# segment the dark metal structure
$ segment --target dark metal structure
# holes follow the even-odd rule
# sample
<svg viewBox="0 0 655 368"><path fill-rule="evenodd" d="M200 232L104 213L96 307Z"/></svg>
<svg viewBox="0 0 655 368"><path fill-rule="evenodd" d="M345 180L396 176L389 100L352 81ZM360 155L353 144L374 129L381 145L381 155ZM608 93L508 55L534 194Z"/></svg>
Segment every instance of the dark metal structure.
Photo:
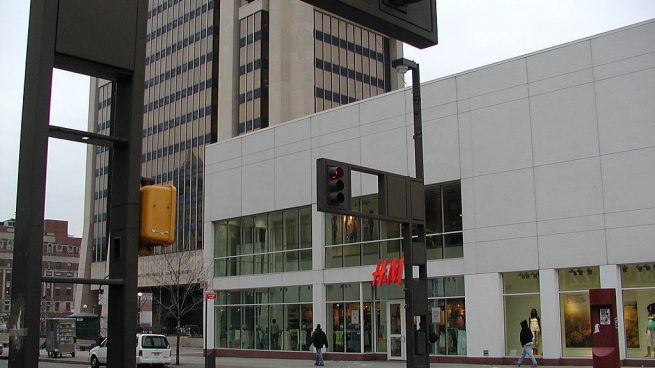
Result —
<svg viewBox="0 0 655 368"><path fill-rule="evenodd" d="M39 323L41 282L89 283L109 285L109 305L108 316L111 335L115 337L109 345L109 367L131 367L135 365L136 323L137 248L139 240L139 203L141 142L147 0L100 0L96 1L74 0L31 0L24 89L16 216L14 257L12 267L12 304L9 324L10 334L9 368L37 367L39 355ZM110 212L110 241L109 278L100 280L41 277L43 230L48 141L50 137L110 147L111 154L109 214ZM49 124L52 77L54 67L113 81L112 118L111 136L107 136L53 126Z"/></svg>
<svg viewBox="0 0 655 368"><path fill-rule="evenodd" d="M413 246L403 248L405 258L412 261L405 262L405 274L416 266L418 270L418 279L409 284L406 277L405 285L406 291L405 301L407 306L406 315L406 326L415 326L415 334L408 334L408 348L414 344L414 351L410 354L408 349L408 367L429 368L428 331L427 274L427 262L425 224L425 215L422 220L403 224L404 245L409 243ZM399 69L403 67L412 71L412 89L415 161L416 178L421 184L422 193L424 197L424 172L422 130L421 98L419 66L416 62L404 58L392 61L392 67ZM416 240L408 239L411 235L413 229L416 235ZM422 201L424 210L425 201L423 196Z"/></svg>
<svg viewBox="0 0 655 368"><path fill-rule="evenodd" d="M405 314L407 330L406 342L407 360L407 368L429 368L429 351L427 321L428 304L427 293L427 260L425 238L425 196L423 178L415 178L323 158L317 160L317 206L319 211L373 219L390 222L398 222L402 225L404 266ZM350 178L354 172L376 176L378 184L378 213L364 213L352 210L350 205L352 198ZM335 168L344 173L338 177L342 181L339 185L343 200L331 201L329 196L334 193L334 174ZM414 267L418 268L418 278L414 278ZM421 166L420 172L422 175L422 157L417 159ZM418 133L414 138L420 141L420 125ZM419 148L422 156L422 144L418 144Z"/></svg>
<svg viewBox="0 0 655 368"><path fill-rule="evenodd" d="M381 33L419 48L425 48L438 44L436 0L301 0L307 3L330 12Z"/></svg>

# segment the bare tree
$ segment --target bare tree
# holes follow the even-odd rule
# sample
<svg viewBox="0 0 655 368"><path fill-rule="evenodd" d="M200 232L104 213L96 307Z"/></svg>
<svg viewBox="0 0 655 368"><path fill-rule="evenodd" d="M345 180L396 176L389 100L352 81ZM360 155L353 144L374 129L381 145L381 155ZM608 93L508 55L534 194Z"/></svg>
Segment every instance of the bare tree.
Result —
<svg viewBox="0 0 655 368"><path fill-rule="evenodd" d="M175 320L176 324L176 365L179 365L180 329L180 322L182 318L203 302L201 282L209 279L211 267L205 265L200 252L174 252L154 256L151 265L156 272L151 273L150 277L154 284L161 292L152 291L152 297L155 303L159 305L163 312Z"/></svg>

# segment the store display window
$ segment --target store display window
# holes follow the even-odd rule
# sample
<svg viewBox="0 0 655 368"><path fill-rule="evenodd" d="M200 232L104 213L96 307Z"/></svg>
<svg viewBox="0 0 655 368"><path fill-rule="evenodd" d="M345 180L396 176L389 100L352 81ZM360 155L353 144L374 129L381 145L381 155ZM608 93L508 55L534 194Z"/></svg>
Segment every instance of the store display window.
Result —
<svg viewBox="0 0 655 368"><path fill-rule="evenodd" d="M467 337L466 330L466 311L464 287L464 276L453 276L428 280L428 291L429 305L428 326L430 333L436 335L437 339L435 343L430 344L430 353L440 355L467 355L466 344Z"/></svg>
<svg viewBox="0 0 655 368"><path fill-rule="evenodd" d="M626 352L627 358L642 358L655 359L655 263L640 263L621 266L621 279Z"/></svg>
<svg viewBox="0 0 655 368"><path fill-rule="evenodd" d="M543 355L542 335L539 275L539 271L520 271L522 272L503 273L503 289L505 332L505 352L506 356L517 357L520 355L522 347L519 339L520 325L521 321L526 320L533 335L533 354L538 355Z"/></svg>
<svg viewBox="0 0 655 368"><path fill-rule="evenodd" d="M592 333L590 319L589 289L594 288L600 288L600 276L598 267L580 267L576 268L564 269L558 271L560 295L560 321L562 328L562 349L564 357L591 357L591 335Z"/></svg>
<svg viewBox="0 0 655 368"><path fill-rule="evenodd" d="M373 346L372 307L373 309L371 284L347 283L343 284L326 285L327 313L327 320L326 333L328 337L328 351L335 352L360 353L372 351Z"/></svg>
<svg viewBox="0 0 655 368"><path fill-rule="evenodd" d="M313 327L312 285L275 288L222 291L218 291L215 312L215 333L217 348L270 350L309 351L310 338Z"/></svg>

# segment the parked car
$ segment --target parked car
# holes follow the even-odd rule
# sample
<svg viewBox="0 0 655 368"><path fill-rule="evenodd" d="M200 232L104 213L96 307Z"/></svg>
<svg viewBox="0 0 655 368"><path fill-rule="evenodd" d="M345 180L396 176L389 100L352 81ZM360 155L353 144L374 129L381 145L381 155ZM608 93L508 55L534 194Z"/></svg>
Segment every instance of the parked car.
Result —
<svg viewBox="0 0 655 368"><path fill-rule="evenodd" d="M167 339L164 335L150 334L137 334L136 357L136 361L137 365L164 366L171 363L171 349ZM90 350L89 355L89 361L92 368L97 368L101 365L107 365L107 347L108 337L99 345Z"/></svg>

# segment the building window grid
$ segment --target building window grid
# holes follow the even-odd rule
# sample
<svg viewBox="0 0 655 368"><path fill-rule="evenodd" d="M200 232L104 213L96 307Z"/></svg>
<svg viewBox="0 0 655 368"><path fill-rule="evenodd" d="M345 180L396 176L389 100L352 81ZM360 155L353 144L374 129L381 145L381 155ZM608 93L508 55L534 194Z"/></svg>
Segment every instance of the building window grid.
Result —
<svg viewBox="0 0 655 368"><path fill-rule="evenodd" d="M268 126L268 90L267 86L268 74L268 12L260 11L240 20L239 81L238 133L243 134Z"/></svg>
<svg viewBox="0 0 655 368"><path fill-rule="evenodd" d="M147 107L144 121L147 127L153 121L162 121L164 116L172 111L191 111L193 106L199 105L198 101L203 100L210 101L201 90L203 83L196 83L196 87L186 88L185 91L190 91L192 96L185 98L179 104L173 101L178 97L178 93L171 95L169 91L176 85L188 85L188 81L200 82L199 75L207 75L207 66L199 62L204 54L205 64L214 59L213 54L206 52L207 48L211 48L211 43L207 39L214 34L212 11L204 13L196 10L195 16L185 20L184 24L174 27L170 27L170 32L147 42L147 50L162 50L154 57L147 57L146 62L146 75L150 76L145 85L160 84L160 88L154 89L146 89L146 101L156 101L160 108L156 113L147 113ZM170 8L168 13L157 12L148 22L149 32L163 24L169 19L180 13L188 14L192 12L191 5L187 2L181 2L179 7ZM208 121L212 109L206 107L188 114L187 122L198 119L207 133L199 136L198 142L211 140ZM161 174L155 176L159 178L172 177L170 173L174 171L168 169L174 162L178 162L177 158L170 157L164 162L160 162L153 165L145 165L145 170L168 170L169 175ZM144 140L144 148L167 142L169 138L161 136ZM194 239L184 238L186 234L182 234L183 243L194 249L201 246L201 234ZM202 208L197 204L192 204L189 209L180 208L180 212L187 214L195 214L195 218L199 218ZM172 67L183 55L172 50L180 51L186 48L184 56L191 55L191 60L182 64L186 67ZM199 145L184 156L192 156L193 161L198 159L202 160L204 155ZM94 241L94 248L98 250L98 256L94 260L106 260L106 251L103 255L100 238ZM189 180L196 189L200 189L201 178ZM205 89L216 84L210 79L204 78ZM108 166L104 165L98 173L103 176L108 170ZM100 97L101 101L107 101L98 106L109 105L110 100ZM183 39L180 45L171 43L175 39ZM185 228L201 230L201 226L196 225ZM172 70L179 71L183 76L175 76ZM171 133L171 136L180 136L179 130ZM202 23L202 29L197 32L191 32L199 27ZM194 124L188 124L195 126L188 129L194 130L200 129ZM202 170L193 170L193 172L202 175ZM185 193L181 193L182 198L188 197ZM109 124L99 124L100 128ZM195 73L189 73L193 69ZM181 227L182 232L186 230Z"/></svg>
<svg viewBox="0 0 655 368"><path fill-rule="evenodd" d="M311 206L291 209L221 221L215 223L215 232L217 236L215 243L218 253L215 257L215 277L273 273L311 270L312 265L311 220ZM230 226L234 227L237 223L240 229L230 235ZM295 230L289 233L289 224L295 222ZM288 216L289 212L294 214L293 219ZM260 246L263 250L254 250ZM249 227L252 232L247 233ZM227 254L232 252L241 254ZM245 248L245 253L240 252Z"/></svg>
<svg viewBox="0 0 655 368"><path fill-rule="evenodd" d="M317 60L340 66L335 71L334 66L331 71L315 67L315 108L317 112L389 91L388 71L384 65L388 63L389 53L388 40L381 36L335 17L329 15L316 10L314 19L315 37L315 56ZM356 77L361 74L369 77L362 77L360 82ZM348 69L353 69L354 73L349 72ZM371 80L376 81L372 85Z"/></svg>
<svg viewBox="0 0 655 368"><path fill-rule="evenodd" d="M459 181L426 186L426 243L428 259L440 259L459 258L463 257L463 235L462 216L461 185ZM439 207L433 209L432 205Z"/></svg>
<svg viewBox="0 0 655 368"><path fill-rule="evenodd" d="M359 266L376 264L378 259L385 258L400 257L402 253L402 234L398 224L349 216L326 214L326 231L325 252L326 268L333 268ZM428 259L432 260L448 258L463 258L463 234L461 218L461 190L459 181L440 184L426 186L426 207L428 214L426 222L426 242ZM377 211L377 202L374 195L354 198L353 209L358 212ZM438 213L434 214L430 209L436 206Z"/></svg>

